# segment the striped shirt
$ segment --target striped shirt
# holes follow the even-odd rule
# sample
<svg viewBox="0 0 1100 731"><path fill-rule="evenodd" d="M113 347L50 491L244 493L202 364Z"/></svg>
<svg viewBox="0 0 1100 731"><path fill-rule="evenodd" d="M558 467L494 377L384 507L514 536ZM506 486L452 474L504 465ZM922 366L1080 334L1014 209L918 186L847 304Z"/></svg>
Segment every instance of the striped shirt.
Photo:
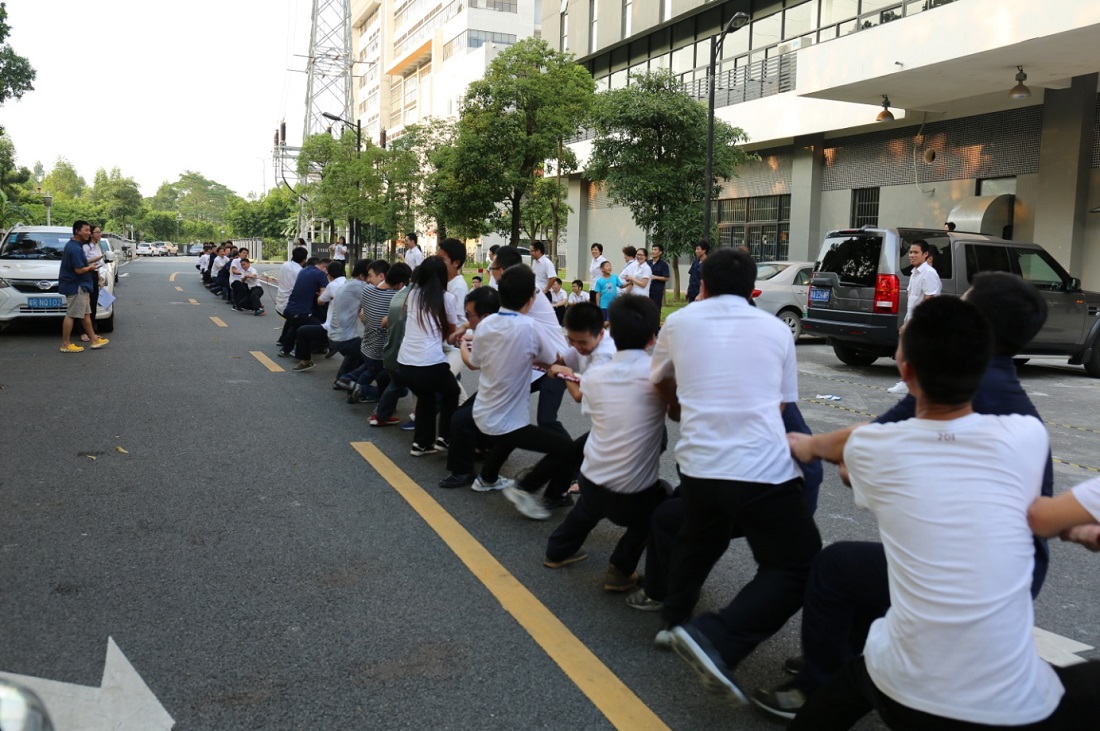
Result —
<svg viewBox="0 0 1100 731"><path fill-rule="evenodd" d="M396 292L392 289L381 289L372 285L367 285L363 290L360 302L360 308L363 315L363 333L361 347L361 352L365 358L373 360L382 360L382 350L387 338L387 329L381 325L382 321L389 313L390 302Z"/></svg>

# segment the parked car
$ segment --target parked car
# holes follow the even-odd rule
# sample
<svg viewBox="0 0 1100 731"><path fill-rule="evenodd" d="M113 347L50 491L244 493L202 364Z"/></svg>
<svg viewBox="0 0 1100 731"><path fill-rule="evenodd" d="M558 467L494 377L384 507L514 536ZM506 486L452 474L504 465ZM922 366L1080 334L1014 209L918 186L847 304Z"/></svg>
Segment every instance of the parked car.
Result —
<svg viewBox="0 0 1100 731"><path fill-rule="evenodd" d="M140 243L136 245L135 256L152 256L157 254L152 244L146 243Z"/></svg>
<svg viewBox="0 0 1100 731"><path fill-rule="evenodd" d="M165 256L178 256L179 252L176 244L172 242L159 242L163 248Z"/></svg>
<svg viewBox="0 0 1100 731"><path fill-rule="evenodd" d="M752 299L758 307L775 315L787 324L796 340L801 336L803 313L814 262L760 262L757 267L757 277Z"/></svg>
<svg viewBox="0 0 1100 731"><path fill-rule="evenodd" d="M869 365L882 356L893 356L906 310L906 292L911 270L907 255L912 242L923 238L933 249L933 264L940 277L945 295L962 296L976 274L983 271L1005 271L1021 276L1039 289L1048 303L1048 317L1044 327L1020 355L1023 360L1032 356L1068 355L1070 364L1083 365L1090 376L1100 378L1100 294L1082 291L1080 280L1071 276L1040 244L1017 242L981 234L926 229L867 228L829 232L823 242L811 281L803 327L806 332L826 336L839 360L850 365Z"/></svg>
<svg viewBox="0 0 1100 731"><path fill-rule="evenodd" d="M202 254L203 248L203 244L191 244L188 251L189 255L198 256Z"/></svg>
<svg viewBox="0 0 1100 731"><path fill-rule="evenodd" d="M0 325L20 319L58 318L65 315L66 309L65 297L58 292L60 263L65 245L72 237L72 228L60 226L16 226L9 231L0 245ZM115 308L113 303L110 307L97 309L96 332L106 333L113 332ZM113 294L115 285L115 266L109 265L102 270L103 288ZM111 251L104 254L108 262L114 262L115 253Z"/></svg>

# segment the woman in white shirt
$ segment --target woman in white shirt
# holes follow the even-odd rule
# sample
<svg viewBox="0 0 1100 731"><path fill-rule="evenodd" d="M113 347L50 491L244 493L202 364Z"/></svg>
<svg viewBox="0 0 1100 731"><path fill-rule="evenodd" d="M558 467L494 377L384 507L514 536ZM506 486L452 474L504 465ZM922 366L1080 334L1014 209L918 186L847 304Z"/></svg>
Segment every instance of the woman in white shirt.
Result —
<svg viewBox="0 0 1100 731"><path fill-rule="evenodd" d="M100 243L102 234L100 225L93 225L91 239L82 246L87 261L96 267L92 274L92 282L93 288L90 294L91 319L93 323L93 328L96 320L97 312L98 297L101 284L101 269L103 265L104 251ZM80 339L85 342L89 341L88 334L83 334Z"/></svg>
<svg viewBox="0 0 1100 731"><path fill-rule="evenodd" d="M414 274L414 286L404 304L407 312L405 334L397 358L401 380L416 396L414 441L410 451L411 456L421 456L447 448L452 415L457 407L460 387L450 370L443 346L452 336L459 321L459 309L461 305L447 289L447 268L441 258L432 256L425 259ZM436 436L437 415L439 420L438 440Z"/></svg>

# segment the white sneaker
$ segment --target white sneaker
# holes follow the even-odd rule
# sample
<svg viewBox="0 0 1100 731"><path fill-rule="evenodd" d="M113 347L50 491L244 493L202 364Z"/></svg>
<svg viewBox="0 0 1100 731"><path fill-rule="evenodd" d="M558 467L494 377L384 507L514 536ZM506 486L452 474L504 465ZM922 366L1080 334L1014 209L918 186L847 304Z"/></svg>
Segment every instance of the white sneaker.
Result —
<svg viewBox="0 0 1100 731"><path fill-rule="evenodd" d="M659 630L654 639L654 645L657 649L664 650L672 650L672 634L671 629L666 627L666 628Z"/></svg>
<svg viewBox="0 0 1100 731"><path fill-rule="evenodd" d="M905 395L909 393L909 390L905 381L900 381L892 387L888 388L887 391L888 393L898 395Z"/></svg>
<svg viewBox="0 0 1100 731"><path fill-rule="evenodd" d="M504 495L517 509L521 514L533 520L547 520L551 515L550 511L544 507L536 496L514 486L508 486L503 491Z"/></svg>
<svg viewBox="0 0 1100 731"><path fill-rule="evenodd" d="M471 486L472 490L479 492L501 491L509 487L514 487L515 483L512 479L501 476L494 482L491 483L483 480L479 474L475 479Z"/></svg>

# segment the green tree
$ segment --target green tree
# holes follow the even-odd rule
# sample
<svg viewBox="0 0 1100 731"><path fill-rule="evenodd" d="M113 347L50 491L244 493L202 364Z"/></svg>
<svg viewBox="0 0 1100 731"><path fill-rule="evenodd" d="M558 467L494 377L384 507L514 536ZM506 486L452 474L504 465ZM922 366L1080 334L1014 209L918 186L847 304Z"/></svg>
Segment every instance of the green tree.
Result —
<svg viewBox="0 0 1100 731"><path fill-rule="evenodd" d="M45 177L42 184L42 189L51 193L56 196L66 197L72 199L77 199L81 197L86 186L84 179L79 175L72 164L63 157L59 156L50 172Z"/></svg>
<svg viewBox="0 0 1100 731"><path fill-rule="evenodd" d="M6 193L0 188L0 230L5 230L19 221L30 221L32 213L26 208L11 201Z"/></svg>
<svg viewBox="0 0 1100 731"><path fill-rule="evenodd" d="M209 221L222 224L229 199L236 194L224 185L208 179L199 173L186 170L172 187L176 192L176 209L187 219ZM158 198L164 188L163 184L156 194Z"/></svg>
<svg viewBox="0 0 1100 731"><path fill-rule="evenodd" d="M598 94L591 119L595 134L591 155L584 174L593 181L606 184L611 199L629 209L636 224L646 231L647 236L661 243L672 258L676 292L680 292L678 261L703 235L707 187L705 182L707 109L688 94L682 82L667 70L632 75L628 87ZM714 198L718 197L720 180L734 176L737 166L754 157L736 145L747 140L742 130L716 119L714 129L713 179L709 183Z"/></svg>
<svg viewBox="0 0 1100 731"><path fill-rule="evenodd" d="M441 198L444 217L451 223L477 228L478 222L491 217L498 202L505 204L509 212L507 231L512 245L519 243L524 195L533 184L545 160L556 157L560 141L577 133L593 100L594 83L589 73L569 55L556 52L543 40L532 38L515 43L493 60L483 79L473 82L467 92L459 122L454 150L440 160L447 165L446 175L440 177L447 195Z"/></svg>
<svg viewBox="0 0 1100 731"><path fill-rule="evenodd" d="M555 223L560 227L572 209L564 200L566 193L566 186L560 183L553 177L543 177L536 180L524 197L522 215L523 230L528 240L551 239L555 228Z"/></svg>
<svg viewBox="0 0 1100 731"><path fill-rule="evenodd" d="M313 135L306 139L298 158L299 179L308 181L299 190L305 195L314 216L332 221L357 219L379 223L383 219L384 201L383 167L387 152L370 144L364 150L356 151L356 133L348 130L338 140L327 134Z"/></svg>
<svg viewBox="0 0 1100 731"><path fill-rule="evenodd" d="M6 3L0 2L0 105L12 98L19 99L28 91L32 90L36 72L25 57L18 55L6 41L10 31L10 27L7 22L7 16Z"/></svg>
<svg viewBox="0 0 1100 731"><path fill-rule="evenodd" d="M143 211L143 201L138 185L133 179L122 176L117 166L109 173L107 186L101 204L104 216L119 230L123 230L127 222L135 222Z"/></svg>

